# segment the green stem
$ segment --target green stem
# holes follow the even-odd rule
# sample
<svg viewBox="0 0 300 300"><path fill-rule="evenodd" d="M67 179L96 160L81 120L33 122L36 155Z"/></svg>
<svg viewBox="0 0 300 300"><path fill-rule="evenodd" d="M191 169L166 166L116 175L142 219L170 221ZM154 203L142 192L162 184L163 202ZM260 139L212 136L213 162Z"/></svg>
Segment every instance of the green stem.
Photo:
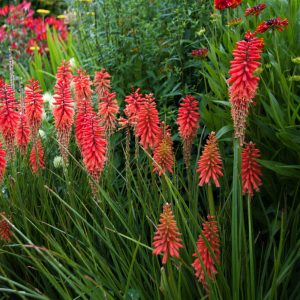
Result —
<svg viewBox="0 0 300 300"><path fill-rule="evenodd" d="M232 289L233 295L232 299L239 299L240 267L239 235L238 227L239 229L239 207L241 210L241 205L239 204L240 196L239 170L240 164L240 147L238 139L234 139L234 151L233 174L232 199L232 276L233 284Z"/></svg>
<svg viewBox="0 0 300 300"><path fill-rule="evenodd" d="M208 185L207 194L209 204L209 208L210 214L211 216L215 216L216 215L215 210L214 200L213 195L212 188L211 184Z"/></svg>
<svg viewBox="0 0 300 300"><path fill-rule="evenodd" d="M255 299L255 281L254 265L253 246L253 236L252 221L251 202L251 197L249 194L247 198L248 212L248 217L249 243L249 253L250 271L250 275L251 299Z"/></svg>

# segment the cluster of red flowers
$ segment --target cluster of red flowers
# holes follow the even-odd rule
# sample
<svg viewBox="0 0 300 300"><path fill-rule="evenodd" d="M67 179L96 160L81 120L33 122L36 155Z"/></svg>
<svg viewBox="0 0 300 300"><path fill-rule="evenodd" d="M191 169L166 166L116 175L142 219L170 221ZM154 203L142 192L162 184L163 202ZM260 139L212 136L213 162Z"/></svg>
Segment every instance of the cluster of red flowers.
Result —
<svg viewBox="0 0 300 300"><path fill-rule="evenodd" d="M221 10L229 8L235 8L239 6L241 4L242 0L215 0L214 3L216 9Z"/></svg>
<svg viewBox="0 0 300 300"><path fill-rule="evenodd" d="M21 52L25 49L28 54L32 54L36 48L41 53L45 53L47 46L46 37L47 39L47 28L52 28L56 30L60 38L64 40L68 37L68 32L67 27L63 20L56 19L55 17L51 16L44 18L33 16L35 12L31 8L31 3L24 1L15 6L13 5L7 5L0 8L0 17L4 18L3 23L4 23L0 28L0 42L8 48L10 47Z"/></svg>
<svg viewBox="0 0 300 300"><path fill-rule="evenodd" d="M201 48L193 50L191 54L196 57L204 58L208 56L208 48Z"/></svg>
<svg viewBox="0 0 300 300"><path fill-rule="evenodd" d="M213 280L217 270L216 265L219 264L220 258L220 241L217 222L215 216L208 216L208 220L202 224L203 228L202 232L199 236L196 246L197 250L193 255L195 259L192 265L195 271L195 275L207 290L207 279ZM153 253L156 255L163 254L162 264L166 264L170 255L172 257L180 258L179 250L183 247L182 241L173 212L169 203L165 203L163 206L163 211L160 216L160 223L157 227L157 230L154 236L152 244L154 248ZM207 277L205 275L206 272Z"/></svg>
<svg viewBox="0 0 300 300"><path fill-rule="evenodd" d="M271 19L270 19L259 24L255 31L258 33L263 33L271 29L277 30L280 32L281 32L285 29L284 28L288 26L288 19L283 19L283 20L279 17Z"/></svg>

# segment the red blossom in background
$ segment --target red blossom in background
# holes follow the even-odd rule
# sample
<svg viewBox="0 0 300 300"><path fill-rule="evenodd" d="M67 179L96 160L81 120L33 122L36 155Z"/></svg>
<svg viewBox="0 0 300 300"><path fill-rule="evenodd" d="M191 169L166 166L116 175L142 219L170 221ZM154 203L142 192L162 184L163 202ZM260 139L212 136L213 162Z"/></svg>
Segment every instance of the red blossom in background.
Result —
<svg viewBox="0 0 300 300"><path fill-rule="evenodd" d="M19 114L17 110L18 105L15 98L14 92L10 86L11 85L5 84L3 81L0 85L0 130L3 136L6 145L8 158L13 160L14 152L14 147L16 131L17 126L19 118Z"/></svg>
<svg viewBox="0 0 300 300"><path fill-rule="evenodd" d="M109 92L105 90L104 95L101 99L99 103L98 111L100 118L100 123L104 128L106 133L109 135L115 130L117 122L117 115L119 111L119 107L116 98L116 93L109 93Z"/></svg>
<svg viewBox="0 0 300 300"><path fill-rule="evenodd" d="M77 104L82 100L84 99L89 100L91 100L93 92L91 88L92 83L90 79L89 75L86 75L86 71L78 68L77 73L79 75L73 76L74 90L74 92L75 100Z"/></svg>
<svg viewBox="0 0 300 300"><path fill-rule="evenodd" d="M288 19L285 19L283 20L279 17L275 18L265 21L258 25L257 29L256 27L256 32L261 33L263 33L271 29L277 30L280 32L281 32L285 29L284 28L288 26Z"/></svg>
<svg viewBox="0 0 300 300"><path fill-rule="evenodd" d="M105 68L102 68L101 71L99 71L95 72L94 85L95 83L96 88L96 92L98 96L98 97L99 102L104 95L104 91L110 92L111 86L110 87L111 81L111 77L109 73L107 72Z"/></svg>
<svg viewBox="0 0 300 300"><path fill-rule="evenodd" d="M153 250L153 254L158 255L163 252L162 264L167 264L168 256L180 258L179 249L183 247L181 238L178 236L182 235L179 233L175 218L169 203L165 203L163 207L163 213L160 214L160 223L157 227L157 230L155 234L153 243L152 244L155 249Z"/></svg>
<svg viewBox="0 0 300 300"><path fill-rule="evenodd" d="M153 165L154 167L153 172L157 172L159 176L166 173L168 171L173 174L174 158L173 147L173 143L171 133L169 128L166 124L162 122L160 130L160 134L157 136L156 145L154 149L153 160L154 160Z"/></svg>
<svg viewBox="0 0 300 300"><path fill-rule="evenodd" d="M0 183L2 182L6 168L6 153L2 146L1 141L0 142Z"/></svg>
<svg viewBox="0 0 300 300"><path fill-rule="evenodd" d="M253 196L255 189L258 193L259 191L259 187L262 183L261 179L262 173L260 164L255 160L259 158L260 158L260 153L259 149L256 148L254 143L250 142L249 144L245 145L245 146L242 150L242 187L243 193L250 194L248 195Z"/></svg>
<svg viewBox="0 0 300 300"><path fill-rule="evenodd" d="M7 217L5 212L1 212L0 215L0 240L8 241L8 243L11 239L12 234L13 234L11 230L11 226L7 220L6 221Z"/></svg>
<svg viewBox="0 0 300 300"><path fill-rule="evenodd" d="M31 132L31 137L34 143L36 140L41 123L42 122L43 106L42 90L40 88L39 83L37 80L31 79L26 86L25 91L25 96L24 100L25 104L25 112L27 116L28 124L30 128Z"/></svg>
<svg viewBox="0 0 300 300"><path fill-rule="evenodd" d="M215 8L219 10L222 10L228 8L235 8L239 6L241 4L242 0L215 0L214 3Z"/></svg>
<svg viewBox="0 0 300 300"><path fill-rule="evenodd" d="M263 4L259 4L254 6L250 8L246 8L245 13L245 15L246 17L251 15L258 16L267 6L266 4L262 3Z"/></svg>
<svg viewBox="0 0 300 300"><path fill-rule="evenodd" d="M152 94L148 94L150 95L146 95L138 113L138 120L136 133L140 139L140 143L146 150L149 148L153 149L155 145L157 136L160 132L158 111L156 107L155 99L153 98Z"/></svg>
<svg viewBox="0 0 300 300"><path fill-rule="evenodd" d="M205 276L204 267L206 272L206 273L210 280L214 280L214 277L217 272L216 265L220 260L220 242L218 229L217 222L215 216L208 216L206 221L202 224L203 229L201 234L199 236L197 243L197 249L199 253L195 252L192 256L196 257L192 265L195 270L195 275L202 284L207 288L207 281Z"/></svg>
<svg viewBox="0 0 300 300"><path fill-rule="evenodd" d="M100 118L93 112L87 116L86 121L84 128L83 138L82 143L82 150L83 162L88 172L93 178L96 182L99 181L100 175L104 167L106 159L106 147L107 143L106 141L103 127L100 126ZM91 185L94 193L96 193L97 189L95 185L91 181Z"/></svg>
<svg viewBox="0 0 300 300"><path fill-rule="evenodd" d="M199 127L200 114L199 113L198 101L191 95L188 95L184 98L183 98L179 108L178 113L177 123L179 127L179 134L183 142L183 151L184 159L186 166L189 166L190 156L192 144L192 141L196 135Z"/></svg>
<svg viewBox="0 0 300 300"><path fill-rule="evenodd" d="M54 88L55 92L54 99L55 99L53 112L57 134L60 151L65 163L68 164L68 150L71 128L73 122L74 110L74 103L72 97L70 86L71 81L72 77L71 70L69 62L63 61L57 72L56 77L57 80Z"/></svg>
<svg viewBox="0 0 300 300"><path fill-rule="evenodd" d="M202 48L194 50L193 50L191 54L194 56L202 58L204 58L208 56L208 48Z"/></svg>
<svg viewBox="0 0 300 300"><path fill-rule="evenodd" d="M216 186L220 187L218 179L221 176L223 176L222 167L222 162L215 132L211 132L209 136L205 146L202 154L198 162L198 166L197 173L199 173L199 185L203 187L203 184L209 184L212 179Z"/></svg>
<svg viewBox="0 0 300 300"><path fill-rule="evenodd" d="M257 60L260 60L263 46L263 39L255 38L249 31L246 35L246 39L236 43L236 47L233 51L234 59L230 62L231 66L229 73L232 76L228 79L228 83L231 85L229 89L231 106L231 114L233 119L235 132L235 137L239 139L241 144L243 144L244 140L246 121L248 114L250 105L257 92L259 77L255 76L255 70L262 64Z"/></svg>
<svg viewBox="0 0 300 300"><path fill-rule="evenodd" d="M29 159L30 163L33 173L38 173L39 170L44 169L45 165L45 160L44 149L41 140L38 138L35 143L36 144L33 144Z"/></svg>

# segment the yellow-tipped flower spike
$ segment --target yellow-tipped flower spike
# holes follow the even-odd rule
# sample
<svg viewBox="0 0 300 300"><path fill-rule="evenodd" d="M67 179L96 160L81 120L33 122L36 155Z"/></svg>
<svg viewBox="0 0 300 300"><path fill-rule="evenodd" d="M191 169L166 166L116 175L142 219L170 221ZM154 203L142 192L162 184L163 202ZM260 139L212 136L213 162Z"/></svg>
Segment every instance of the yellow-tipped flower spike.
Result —
<svg viewBox="0 0 300 300"><path fill-rule="evenodd" d="M38 8L37 13L44 15L48 14L51 12L49 10L43 9L39 9Z"/></svg>
<svg viewBox="0 0 300 300"><path fill-rule="evenodd" d="M66 16L64 15L59 15L58 14L57 19L66 19Z"/></svg>

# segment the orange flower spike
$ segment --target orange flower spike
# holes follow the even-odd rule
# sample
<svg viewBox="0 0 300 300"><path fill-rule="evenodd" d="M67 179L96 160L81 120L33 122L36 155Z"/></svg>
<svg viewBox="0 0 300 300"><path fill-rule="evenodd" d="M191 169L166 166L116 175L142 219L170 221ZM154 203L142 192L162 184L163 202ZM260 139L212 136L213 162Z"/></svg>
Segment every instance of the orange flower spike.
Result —
<svg viewBox="0 0 300 300"><path fill-rule="evenodd" d="M27 146L28 146L30 138L30 130L28 125L27 116L23 113L25 112L21 112L19 118L19 120L17 128L17 144L20 150L21 155L22 154L25 154Z"/></svg>
<svg viewBox="0 0 300 300"><path fill-rule="evenodd" d="M262 183L261 179L262 173L260 164L255 160L259 158L260 158L260 153L259 149L256 148L254 143L251 142L245 146L242 150L242 189L244 194L248 194L252 197L255 189L258 193L259 191L259 187Z"/></svg>
<svg viewBox="0 0 300 300"><path fill-rule="evenodd" d="M99 109L100 123L104 128L106 133L111 133L115 130L117 122L117 115L119 111L119 107L116 98L116 93L109 93L108 91L104 91L104 95L101 99L100 103L99 104Z"/></svg>
<svg viewBox="0 0 300 300"><path fill-rule="evenodd" d="M0 144L0 183L2 182L6 168L7 163L6 162L6 153L2 146L1 141Z"/></svg>
<svg viewBox="0 0 300 300"><path fill-rule="evenodd" d="M98 116L93 112L88 115L86 119L86 123L84 127L83 139L82 144L82 150L83 162L89 174L97 181L98 181L101 173L104 167L106 159L106 147L107 143L105 138L104 131L103 127L100 126L100 121Z"/></svg>
<svg viewBox="0 0 300 300"><path fill-rule="evenodd" d="M143 96L139 93L140 89L139 87L138 89L129 95L125 97L126 106L124 110L124 112L128 120L129 125L133 126L135 128L136 124L137 126L138 117L138 113L140 110L140 108L144 100Z"/></svg>
<svg viewBox="0 0 300 300"><path fill-rule="evenodd" d="M30 163L33 173L38 173L38 171L45 168L45 160L44 149L42 143L40 139L38 139L34 145L33 144L29 159L30 161Z"/></svg>
<svg viewBox="0 0 300 300"><path fill-rule="evenodd" d="M154 159L153 165L154 167L153 172L157 172L159 176L166 173L168 171L171 173L173 173L174 160L173 145L172 137L169 128L163 121L161 127L160 131L161 131L157 138L156 145L154 149L153 161Z"/></svg>
<svg viewBox="0 0 300 300"><path fill-rule="evenodd" d="M74 94L76 103L78 104L81 100L86 99L90 101L91 101L92 96L93 92L91 88L92 83L90 79L89 75L86 75L86 71L78 68L77 73L79 75L73 76L74 90Z"/></svg>
<svg viewBox="0 0 300 300"><path fill-rule="evenodd" d="M229 89L231 106L231 113L234 125L235 133L235 137L239 139L242 146L244 140L245 131L246 125L246 121L248 114L250 105L257 92L259 77L255 76L255 71L261 64L259 61L261 58L262 49L264 44L262 39L253 36L255 35L247 31L245 40L237 42L236 47L233 52L234 58L230 63L231 67L229 73L232 76L227 80L230 85Z"/></svg>
<svg viewBox="0 0 300 300"><path fill-rule="evenodd" d="M179 249L183 247L181 238L179 236L181 235L178 230L174 215L172 211L170 203L166 203L163 207L163 212L160 216L160 223L157 227L157 230L155 234L153 244L152 244L155 249L153 250L153 254L158 255L163 252L163 257L162 264L167 264L168 256L180 258Z"/></svg>
<svg viewBox="0 0 300 300"><path fill-rule="evenodd" d="M214 277L217 272L216 264L219 264L220 258L220 242L218 228L215 216L208 216L206 221L202 224L203 229L201 234L199 235L197 243L197 247L199 254L196 252L192 255L197 258L194 261L192 265L195 271L195 275L202 284L207 288L207 281L205 277L205 273L202 266L204 266L206 273L210 280L214 280ZM199 257L199 256L201 257L201 262ZM204 240L203 235L205 238Z"/></svg>
<svg viewBox="0 0 300 300"><path fill-rule="evenodd" d="M158 111L156 107L155 99L153 98L152 94L148 94L150 95L146 95L138 113L138 120L136 133L140 139L140 143L146 150L149 148L153 149L156 143L156 139L160 132Z"/></svg>
<svg viewBox="0 0 300 300"><path fill-rule="evenodd" d="M205 146L202 154L198 162L198 167L197 171L199 174L199 185L203 187L203 184L209 184L212 179L217 187L221 187L220 186L218 179L221 176L223 176L222 167L222 162L215 132L211 132L209 136Z"/></svg>
<svg viewBox="0 0 300 300"><path fill-rule="evenodd" d="M25 111L27 118L29 127L31 131L31 137L33 141L34 143L36 139L38 134L38 131L40 127L42 122L43 106L43 102L42 91L40 87L39 83L37 80L31 79L26 86L25 91L25 96L24 100L25 104Z"/></svg>
<svg viewBox="0 0 300 300"><path fill-rule="evenodd" d="M99 102L104 95L104 91L110 92L111 86L111 77L109 73L103 68L102 67L101 71L95 72L94 85L95 83L96 88L96 92L98 96L98 97Z"/></svg>
<svg viewBox="0 0 300 300"><path fill-rule="evenodd" d="M72 77L71 70L69 62L63 61L61 65L58 69L56 76L57 80L54 88L55 92L54 100L55 99L53 112L60 150L63 159L67 164L68 160L68 149L71 131L71 127L73 122L74 112L74 103L72 98L70 85Z"/></svg>
<svg viewBox="0 0 300 300"><path fill-rule="evenodd" d="M11 225L9 223L6 219L7 219L6 213L5 212L1 212L0 215L0 240L4 240L8 242L11 240L12 233L11 229Z"/></svg>
<svg viewBox="0 0 300 300"><path fill-rule="evenodd" d="M7 151L7 155L9 159L13 159L14 155L14 150L16 130L19 118L19 114L17 110L18 105L16 101L14 92L10 85L6 84L3 82L0 86L0 131L2 134L6 145Z"/></svg>

